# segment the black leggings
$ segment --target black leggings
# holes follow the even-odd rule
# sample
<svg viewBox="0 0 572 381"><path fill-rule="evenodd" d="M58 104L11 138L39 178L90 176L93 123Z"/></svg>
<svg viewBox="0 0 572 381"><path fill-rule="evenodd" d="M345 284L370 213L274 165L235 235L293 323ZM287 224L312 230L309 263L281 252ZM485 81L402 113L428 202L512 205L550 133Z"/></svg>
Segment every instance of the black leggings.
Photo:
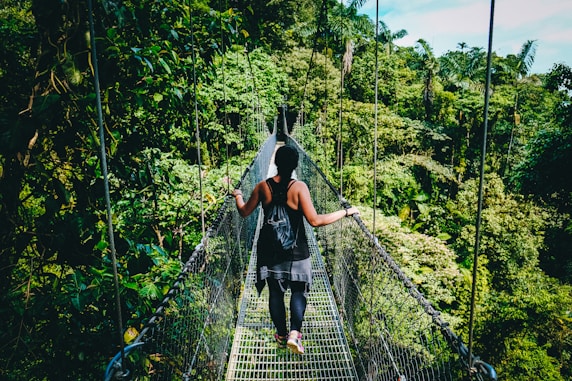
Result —
<svg viewBox="0 0 572 381"><path fill-rule="evenodd" d="M286 324L286 311L284 301L284 292L276 279L268 278L269 296L269 309L272 320L276 328L278 335L282 336L286 336L288 332ZM290 309L290 330L301 331L302 325L307 303L306 294L306 282L290 281L289 284L291 290Z"/></svg>

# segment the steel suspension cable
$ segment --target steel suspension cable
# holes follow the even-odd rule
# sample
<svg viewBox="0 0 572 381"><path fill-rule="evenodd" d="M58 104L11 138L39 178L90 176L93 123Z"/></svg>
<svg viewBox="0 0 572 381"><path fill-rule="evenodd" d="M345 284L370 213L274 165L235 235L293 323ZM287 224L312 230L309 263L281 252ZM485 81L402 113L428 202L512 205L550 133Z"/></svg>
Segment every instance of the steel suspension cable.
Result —
<svg viewBox="0 0 572 381"><path fill-rule="evenodd" d="M221 51L221 55L222 75L223 97L223 106L224 110L223 115L223 129L225 132L225 136L224 138L225 142L226 164L226 187L227 193L230 193L231 181L229 162L230 158L228 136L230 132L228 118L227 105L226 82L226 49L223 30L222 8L221 7L220 16L220 29ZM224 9L228 9L228 4L225 0Z"/></svg>
<svg viewBox="0 0 572 381"><path fill-rule="evenodd" d="M373 235L377 240L376 231L376 211L377 175L377 145L378 141L377 136L378 132L377 128L378 118L378 61L379 9L379 0L376 0L375 36L375 50L374 54L375 58L374 75L374 139L373 162L373 210L372 231ZM373 310L374 308L373 298L374 288L374 271L375 267L374 260L374 250L371 250L371 257L368 262L369 284L370 291L369 299L369 338L370 346L373 346L374 324ZM389 350L387 352L394 367L396 366ZM385 340L383 340L384 346L386 345Z"/></svg>
<svg viewBox="0 0 572 381"><path fill-rule="evenodd" d="M343 55L340 61L340 81L339 104L338 137L338 143L337 152L339 156L338 161L338 168L340 172L340 183L339 192L341 197L343 197L343 155L342 132L342 126L343 104L344 75L345 69ZM340 0L340 39L343 44L343 29L344 29L342 21L343 6L344 6L343 0Z"/></svg>
<svg viewBox="0 0 572 381"><path fill-rule="evenodd" d="M472 275L471 302L469 325L468 359L469 363L469 379L472 379L473 369L473 362L472 353L475 309L476 305L476 289L478 269L478 258L480 242L481 228L481 222L483 203L484 174L488 127L488 114L490 93L491 71L492 49L494 22L494 16L495 0L491 0L487 60L484 106L483 125L483 138L481 152L480 171L480 175L478 195L478 208L477 212L475 240Z"/></svg>
<svg viewBox="0 0 572 381"><path fill-rule="evenodd" d="M379 77L379 0L376 0L375 55L375 80L374 93L375 97L374 104L374 137L373 170L373 210L372 231L375 245L378 245L378 241L376 233L376 220L377 198L377 167L378 145L378 109ZM370 272L370 338L373 337L373 328L375 324L373 313L374 276L373 266L375 266L373 257L369 262L371 267ZM385 338L381 335L382 342L390 362L397 375L400 375L400 372L394 357ZM402 380L401 375L398 379Z"/></svg>
<svg viewBox="0 0 572 381"><path fill-rule="evenodd" d="M375 97L374 104L374 146L373 169L373 226L372 230L375 236L376 228L376 220L377 198L377 167L378 145L378 101L379 85L378 87L379 79L379 29L379 0L376 0L376 16L375 39L375 84L374 93Z"/></svg>
<svg viewBox="0 0 572 381"><path fill-rule="evenodd" d="M239 113L239 120L237 124L238 130L239 140L243 142L242 129L242 119ZM235 49L236 52L235 57L235 65L237 69L240 68L240 59L239 61L240 56L239 49ZM244 160L245 156L245 150L240 148L239 154L241 159L241 163ZM238 22L235 18L235 22L234 29L238 31ZM243 147L244 149L244 144L243 143Z"/></svg>
<svg viewBox="0 0 572 381"><path fill-rule="evenodd" d="M376 233L376 220L377 198L377 167L378 145L378 118L379 104L378 100L379 86L379 0L376 0L375 41L375 75L374 94L375 98L374 103L374 137L373 170L373 208L372 231L375 245L379 245ZM373 257L369 262L372 267L370 270L370 329L370 337L373 336L373 328L375 323L373 313L374 276L373 270L374 262ZM395 371L397 375L401 375L395 359L385 338L381 336L382 343L386 352L392 367ZM402 378L399 376L400 381Z"/></svg>
<svg viewBox="0 0 572 381"><path fill-rule="evenodd" d="M323 130L321 134L322 139L323 159L323 167L327 174L329 166L327 163L327 148L326 141L325 137L328 130L329 93L327 68L328 58L328 50L329 44L328 39L329 35L328 33L329 29L328 22L327 5L327 1L323 0L325 16L325 22L326 26L324 40L325 38L324 65L324 95L325 99L324 106L324 117Z"/></svg>
<svg viewBox="0 0 572 381"><path fill-rule="evenodd" d="M125 345L123 337L123 328L121 306L121 299L119 285L117 266L117 256L114 238L114 229L112 219L112 214L110 196L110 192L104 129L101 95L96 47L95 30L93 15L93 7L92 0L88 0L88 15L90 31L90 36L91 54L93 66L93 72L94 88L96 99L97 114L99 131L101 164L103 179L107 218L108 220L108 232L109 246L111 253L114 282L118 324L118 332L120 345L121 363L121 374L126 376L125 355Z"/></svg>
<svg viewBox="0 0 572 381"><path fill-rule="evenodd" d="M309 62L308 70L307 70L306 74L301 103L300 110L297 117L299 125L304 125L304 116L305 104L307 93L307 87L310 79L311 71L314 65L314 56L317 50L318 41L318 37L320 34L323 23L324 14L327 6L325 0L324 0L321 7L317 24L316 31L314 35L313 46Z"/></svg>
<svg viewBox="0 0 572 381"><path fill-rule="evenodd" d="M327 17L327 5L326 0L322 0L322 5L320 9L315 34L314 32L313 46L309 62L308 68L306 72L304 85L303 90L302 98L300 104L300 109L298 113L296 123L300 125L304 125L305 123L304 112L305 114L305 104L307 96L307 87L309 83L310 79L311 72L314 67L314 57L317 51L318 42L318 38L321 33L324 21ZM324 75L324 85L327 79ZM324 64L324 70L326 67ZM327 97L326 100L327 103Z"/></svg>
<svg viewBox="0 0 572 381"><path fill-rule="evenodd" d="M198 107L197 85L196 72L196 60L194 36L193 14L191 1L189 1L189 11L190 29L191 41L192 61L192 65L194 101L194 113L195 131L197 147L197 157L199 181L200 202L202 241L204 241L206 236L205 219L203 196L202 167L201 148L201 143L199 126Z"/></svg>
<svg viewBox="0 0 572 381"><path fill-rule="evenodd" d="M258 88L251 61L249 53L247 46L246 45L244 50L247 60L248 65L253 86L253 94L254 94L253 98L255 98L255 103L252 108L253 110L253 116L257 115L255 110L261 110L261 108ZM258 139L260 139L260 136L258 128L259 127L257 124L257 138L259 145L262 143ZM255 122L258 123L258 121Z"/></svg>
<svg viewBox="0 0 572 381"><path fill-rule="evenodd" d="M375 98L374 103L374 141L373 164L373 210L372 231L374 236L376 237L376 227L377 187L377 161L378 139L378 67L379 27L379 0L376 1L375 51L375 73L374 94ZM373 306L373 260L369 260L370 270L370 288L371 286L370 295L370 337L372 336L373 322L372 312Z"/></svg>

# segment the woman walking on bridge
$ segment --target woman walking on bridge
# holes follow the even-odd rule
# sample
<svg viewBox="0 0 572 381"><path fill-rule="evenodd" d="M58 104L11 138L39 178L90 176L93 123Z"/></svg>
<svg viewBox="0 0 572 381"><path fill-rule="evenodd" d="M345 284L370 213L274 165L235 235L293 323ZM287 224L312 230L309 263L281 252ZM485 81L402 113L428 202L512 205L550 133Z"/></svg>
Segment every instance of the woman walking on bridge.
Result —
<svg viewBox="0 0 572 381"><path fill-rule="evenodd" d="M309 249L303 223L303 216L312 227L323 226L337 221L344 217L359 213L358 209L353 207L326 214L318 214L315 209L307 185L303 182L292 179L292 173L298 164L299 156L295 148L288 146L282 146L277 150L275 155L276 175L260 182L256 185L246 203L241 191L236 189L231 193L235 198L238 211L242 217L248 217L261 203L266 216L275 194L285 193L286 207L296 241L293 249L286 258L275 260L276 255L267 243L258 241L257 286L259 293L267 282L269 289L269 309L272 320L277 332L274 336L280 348L287 346L295 353L301 354L305 352L301 342L302 335L301 330L307 303L307 295L312 282L312 273ZM286 310L284 300L284 294L288 287L291 291L290 308L290 330L289 335L286 322Z"/></svg>

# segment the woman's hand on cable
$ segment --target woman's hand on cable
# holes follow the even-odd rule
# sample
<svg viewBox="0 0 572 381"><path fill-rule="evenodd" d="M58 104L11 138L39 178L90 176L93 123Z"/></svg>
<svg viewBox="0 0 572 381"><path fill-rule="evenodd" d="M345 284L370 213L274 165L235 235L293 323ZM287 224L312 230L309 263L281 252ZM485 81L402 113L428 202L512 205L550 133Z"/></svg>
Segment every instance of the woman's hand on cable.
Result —
<svg viewBox="0 0 572 381"><path fill-rule="evenodd" d="M347 209L346 210L346 216L350 216L355 214L358 215L359 215L359 210L355 207L351 207Z"/></svg>
<svg viewBox="0 0 572 381"><path fill-rule="evenodd" d="M235 199L239 196L242 196L242 191L238 189L234 189L231 194L232 194L232 195Z"/></svg>

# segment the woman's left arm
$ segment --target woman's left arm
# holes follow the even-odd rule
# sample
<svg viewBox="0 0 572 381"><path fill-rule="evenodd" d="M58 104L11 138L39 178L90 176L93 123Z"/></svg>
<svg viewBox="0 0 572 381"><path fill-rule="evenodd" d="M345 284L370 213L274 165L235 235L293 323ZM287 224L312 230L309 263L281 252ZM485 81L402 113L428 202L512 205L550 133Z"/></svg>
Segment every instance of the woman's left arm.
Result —
<svg viewBox="0 0 572 381"><path fill-rule="evenodd" d="M337 221L345 217L360 213L356 207L348 208L325 214L318 214L315 209L308 188L306 184L302 182L295 183L298 191L297 195L298 199L298 204L304 215L311 226L316 227L327 225Z"/></svg>

